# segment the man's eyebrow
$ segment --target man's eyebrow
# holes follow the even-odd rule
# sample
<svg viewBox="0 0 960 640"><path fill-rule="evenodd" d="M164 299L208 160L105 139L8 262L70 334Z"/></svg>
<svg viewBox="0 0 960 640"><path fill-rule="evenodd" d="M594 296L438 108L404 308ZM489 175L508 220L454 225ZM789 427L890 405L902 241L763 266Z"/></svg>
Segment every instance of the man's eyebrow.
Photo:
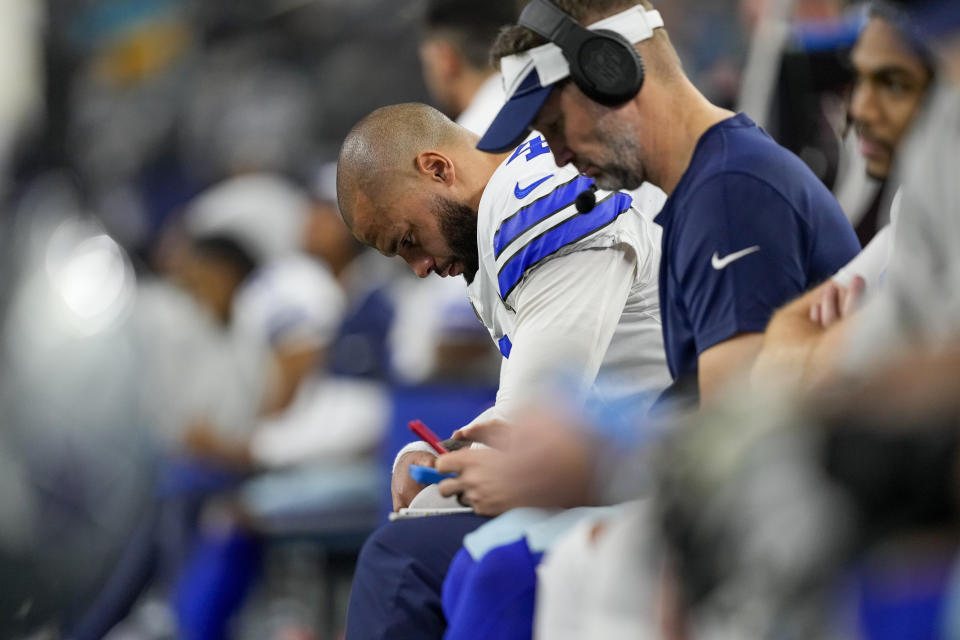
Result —
<svg viewBox="0 0 960 640"><path fill-rule="evenodd" d="M870 66L862 64L857 65L857 61L851 58L849 61L850 66L854 72L861 76L875 78L884 77L901 77L912 78L915 74L912 69L905 64L901 64L894 62L884 62L877 66Z"/></svg>
<svg viewBox="0 0 960 640"><path fill-rule="evenodd" d="M870 74L875 77L879 77L912 79L914 75L908 68L896 65L886 65L872 70Z"/></svg>

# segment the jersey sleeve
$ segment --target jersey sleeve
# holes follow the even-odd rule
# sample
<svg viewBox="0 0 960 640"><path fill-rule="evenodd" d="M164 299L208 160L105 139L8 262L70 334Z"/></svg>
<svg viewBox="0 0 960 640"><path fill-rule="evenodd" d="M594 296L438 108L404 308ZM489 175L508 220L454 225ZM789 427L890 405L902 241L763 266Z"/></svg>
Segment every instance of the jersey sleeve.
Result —
<svg viewBox="0 0 960 640"><path fill-rule="evenodd" d="M804 241L809 234L786 200L774 188L749 175L727 174L708 181L691 194L684 204L688 211L671 247L666 248L670 255L670 275L686 309L698 354L740 333L764 331L774 311L803 291L806 286Z"/></svg>
<svg viewBox="0 0 960 640"><path fill-rule="evenodd" d="M594 382L621 316L634 279L636 266L633 253L615 250L574 252L546 263L517 297L516 325L511 336L512 346L509 358L503 361L496 405L504 416L510 417L542 385L554 382L553 376L563 375L585 388ZM593 274L590 278L577 277L584 273Z"/></svg>

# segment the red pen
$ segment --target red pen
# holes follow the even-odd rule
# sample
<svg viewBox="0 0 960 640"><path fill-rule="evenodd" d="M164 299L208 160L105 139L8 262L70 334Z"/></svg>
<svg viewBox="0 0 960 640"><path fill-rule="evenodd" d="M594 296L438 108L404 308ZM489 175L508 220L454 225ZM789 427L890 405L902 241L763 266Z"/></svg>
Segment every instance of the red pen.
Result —
<svg viewBox="0 0 960 640"><path fill-rule="evenodd" d="M449 452L443 445L437 435L431 430L420 420L413 420L408 423L409 428L420 438L427 443L439 454L445 454Z"/></svg>

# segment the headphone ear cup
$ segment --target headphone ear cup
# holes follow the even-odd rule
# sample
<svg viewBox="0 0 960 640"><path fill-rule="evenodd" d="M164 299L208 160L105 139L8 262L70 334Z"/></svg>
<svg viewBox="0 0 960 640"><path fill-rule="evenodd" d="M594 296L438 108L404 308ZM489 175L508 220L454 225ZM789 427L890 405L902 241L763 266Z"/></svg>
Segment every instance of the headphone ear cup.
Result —
<svg viewBox="0 0 960 640"><path fill-rule="evenodd" d="M608 106L615 106L625 103L637 95L644 81L644 67L642 59L634 46L619 34L608 30L591 31L591 37L585 40L569 58L571 77L584 94L595 101Z"/></svg>

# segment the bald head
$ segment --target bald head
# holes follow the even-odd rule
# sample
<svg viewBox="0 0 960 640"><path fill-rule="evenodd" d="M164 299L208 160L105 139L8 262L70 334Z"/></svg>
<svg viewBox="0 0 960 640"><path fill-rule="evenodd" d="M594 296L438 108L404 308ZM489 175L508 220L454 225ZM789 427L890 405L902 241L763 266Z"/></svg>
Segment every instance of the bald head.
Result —
<svg viewBox="0 0 960 640"><path fill-rule="evenodd" d="M422 104L408 103L378 109L359 122L346 137L339 156L337 179L338 204L345 222L357 240L388 256L399 255L422 278L434 272L443 276L463 274L469 281L478 270L477 223L479 203L490 179L503 157L476 150L478 136L455 124L437 110Z"/></svg>
<svg viewBox="0 0 960 640"><path fill-rule="evenodd" d="M357 123L346 137L340 152L337 171L337 196L340 209L348 226L352 227L354 207L358 197L373 199L387 195L402 178L413 178L416 174L417 155L426 150L448 150L463 146L472 147L475 143L471 133L458 126L436 109L422 103L405 103L377 109Z"/></svg>

